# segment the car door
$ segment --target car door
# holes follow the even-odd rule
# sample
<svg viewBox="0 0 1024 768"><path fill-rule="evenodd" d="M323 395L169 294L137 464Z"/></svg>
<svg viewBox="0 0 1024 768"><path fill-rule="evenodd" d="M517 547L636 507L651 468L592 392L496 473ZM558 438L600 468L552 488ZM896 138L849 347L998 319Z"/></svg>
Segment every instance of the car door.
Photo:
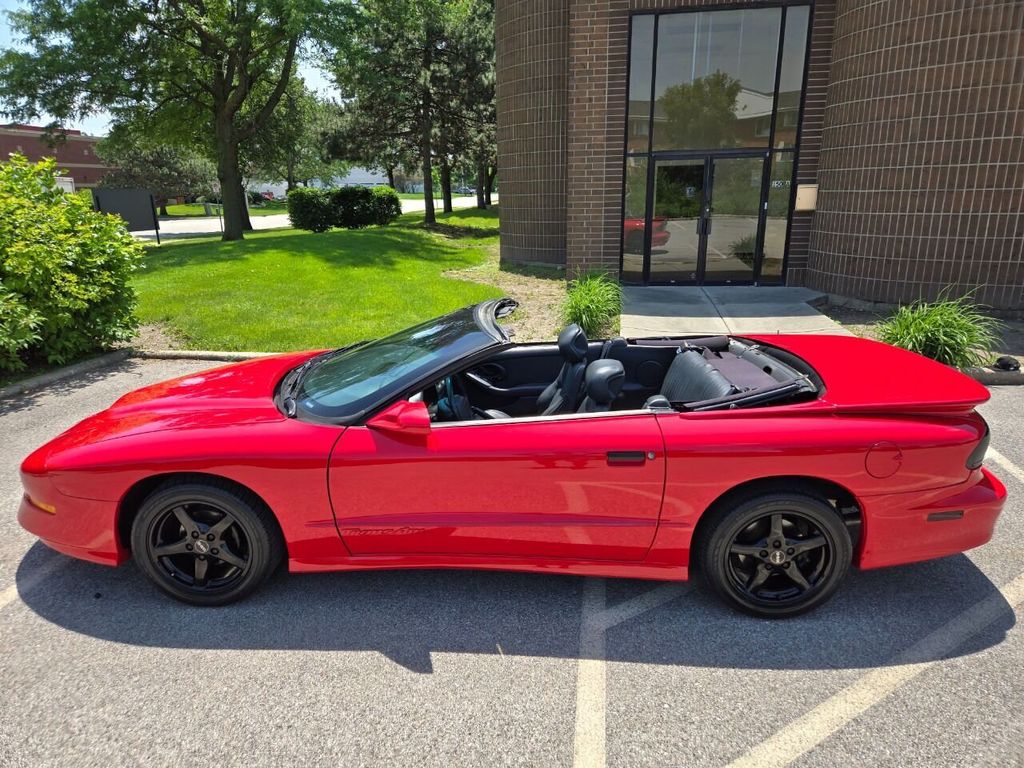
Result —
<svg viewBox="0 0 1024 768"><path fill-rule="evenodd" d="M330 494L339 531L353 555L472 555L636 561L643 558L654 538L661 507L665 473L664 443L654 414L646 411L627 412L424 425L422 433L354 425L345 431L332 452L329 469Z"/></svg>

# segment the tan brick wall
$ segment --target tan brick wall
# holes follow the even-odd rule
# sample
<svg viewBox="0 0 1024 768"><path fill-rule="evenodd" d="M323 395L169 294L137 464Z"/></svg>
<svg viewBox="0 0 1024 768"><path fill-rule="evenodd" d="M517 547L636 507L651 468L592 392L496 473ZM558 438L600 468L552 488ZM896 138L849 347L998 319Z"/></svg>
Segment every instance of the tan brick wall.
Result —
<svg viewBox="0 0 1024 768"><path fill-rule="evenodd" d="M1024 4L1018 1L914 0L868 3L838 0L832 66L820 160L818 209L814 215L805 283L823 291L888 304L936 296L947 284L959 291L976 290L976 298L1001 310L1024 310L1024 21Z"/></svg>
<svg viewBox="0 0 1024 768"><path fill-rule="evenodd" d="M502 260L510 262L539 262L565 264L566 213L566 101L568 8L569 0L498 0L496 6L498 147L501 203L500 235Z"/></svg>
<svg viewBox="0 0 1024 768"><path fill-rule="evenodd" d="M542 261L566 264L570 271L601 269L618 274L621 245L621 219L629 13L636 12L722 6L713 0L557 0L548 4L525 0L497 0L499 155L502 201L502 259L509 261ZM811 122L803 127L814 149L797 165L799 178L813 180L828 65L832 0L818 0L825 8L820 25L816 11L813 39L821 48L811 60L816 73L817 102L809 98ZM799 269L805 263L810 217L794 224L789 261ZM558 22L564 22L564 81L547 65L557 58ZM538 98L540 90L549 89L548 100ZM561 201L547 193L561 190ZM544 8L528 17L523 15L536 8ZM562 145L557 144L559 120Z"/></svg>

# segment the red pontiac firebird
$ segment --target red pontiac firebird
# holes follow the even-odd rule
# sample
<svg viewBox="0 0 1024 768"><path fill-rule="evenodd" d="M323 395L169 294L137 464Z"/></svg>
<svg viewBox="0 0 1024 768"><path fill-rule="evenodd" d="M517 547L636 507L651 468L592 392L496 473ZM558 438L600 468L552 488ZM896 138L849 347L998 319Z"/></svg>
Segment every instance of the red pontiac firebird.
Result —
<svg viewBox="0 0 1024 768"><path fill-rule="evenodd" d="M498 321L516 305L501 299L454 312L382 339L333 350L280 355L217 368L134 391L45 444L23 461L20 523L57 551L114 566L131 556L160 589L176 598L199 605L226 604L251 592L286 559L291 572L380 568L480 568L683 581L695 566L727 604L762 617L785 617L811 609L833 595L852 563L869 569L947 556L988 542L1006 495L1001 482L982 467L990 430L974 408L989 397L986 388L948 367L878 342L837 336L773 336L588 340L578 326L568 326L554 343L514 344Z"/></svg>

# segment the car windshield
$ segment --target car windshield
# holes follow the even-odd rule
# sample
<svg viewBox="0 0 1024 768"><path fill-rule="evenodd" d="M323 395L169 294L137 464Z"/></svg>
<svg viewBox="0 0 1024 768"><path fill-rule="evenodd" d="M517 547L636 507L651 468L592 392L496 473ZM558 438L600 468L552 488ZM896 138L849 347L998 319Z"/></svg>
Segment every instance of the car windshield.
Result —
<svg viewBox="0 0 1024 768"><path fill-rule="evenodd" d="M322 362L315 361L302 380L296 401L300 410L317 417L343 420L360 415L364 410L396 395L433 371L474 352L494 345L497 340L482 329L475 319L473 308L466 308L404 330L391 336L364 344L331 356L325 356Z"/></svg>

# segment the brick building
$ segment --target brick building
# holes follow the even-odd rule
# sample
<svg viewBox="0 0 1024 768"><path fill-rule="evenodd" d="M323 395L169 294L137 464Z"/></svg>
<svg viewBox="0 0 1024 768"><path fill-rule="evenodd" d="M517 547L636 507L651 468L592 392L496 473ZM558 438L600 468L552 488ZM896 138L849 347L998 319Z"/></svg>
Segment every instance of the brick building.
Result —
<svg viewBox="0 0 1024 768"><path fill-rule="evenodd" d="M67 130L66 141L56 143L52 148L45 140L45 129L40 127L13 124L0 126L0 158L6 159L11 153L21 153L34 162L45 157L56 157L59 169L66 175L73 178L77 189L94 187L100 179L109 169L96 154L95 147L102 138L85 135L76 130Z"/></svg>
<svg viewBox="0 0 1024 768"><path fill-rule="evenodd" d="M935 295L949 284L998 309L1012 312L1024 310L1024 3L1012 0L834 0L728 3L705 0L497 0L498 143L501 174L501 245L503 261L565 264L570 270L602 269L618 274L624 283L806 285L835 295L893 304Z"/></svg>

